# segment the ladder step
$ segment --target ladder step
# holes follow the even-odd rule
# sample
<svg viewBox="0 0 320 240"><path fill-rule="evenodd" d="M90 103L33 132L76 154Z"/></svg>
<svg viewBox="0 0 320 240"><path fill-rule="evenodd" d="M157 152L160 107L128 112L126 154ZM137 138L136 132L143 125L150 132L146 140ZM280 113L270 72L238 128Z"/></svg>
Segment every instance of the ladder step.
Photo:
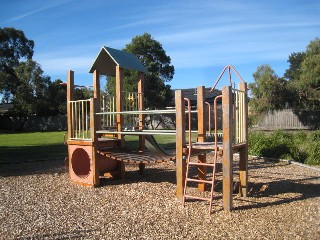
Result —
<svg viewBox="0 0 320 240"><path fill-rule="evenodd" d="M198 179L188 178L185 180L192 182L196 182L203 183L212 184L212 181L210 180L204 180Z"/></svg>
<svg viewBox="0 0 320 240"><path fill-rule="evenodd" d="M211 200L212 199L200 197L188 195L185 195L185 198L194 199L206 201L209 201L210 203Z"/></svg>
<svg viewBox="0 0 320 240"><path fill-rule="evenodd" d="M214 163L206 163L194 162L190 162L187 164L191 165L200 166L205 166L214 167Z"/></svg>

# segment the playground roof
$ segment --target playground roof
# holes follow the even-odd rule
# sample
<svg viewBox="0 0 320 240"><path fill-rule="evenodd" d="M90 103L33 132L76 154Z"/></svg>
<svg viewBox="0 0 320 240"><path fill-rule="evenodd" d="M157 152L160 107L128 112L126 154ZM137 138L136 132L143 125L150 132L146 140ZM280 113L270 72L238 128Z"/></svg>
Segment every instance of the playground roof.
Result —
<svg viewBox="0 0 320 240"><path fill-rule="evenodd" d="M116 74L116 66L120 66L121 68L135 70L141 72L146 72L146 68L144 66L138 59L136 56L130 53L123 51L103 46L105 47L102 47L98 55L89 71L91 73L92 73L96 70L98 70L100 74L110 76L115 76Z"/></svg>

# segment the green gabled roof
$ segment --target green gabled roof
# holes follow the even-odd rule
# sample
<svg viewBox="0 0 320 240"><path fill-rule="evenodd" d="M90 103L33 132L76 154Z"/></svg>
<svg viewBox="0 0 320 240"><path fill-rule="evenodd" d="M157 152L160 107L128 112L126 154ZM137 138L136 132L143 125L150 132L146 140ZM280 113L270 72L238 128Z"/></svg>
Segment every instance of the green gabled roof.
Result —
<svg viewBox="0 0 320 240"><path fill-rule="evenodd" d="M102 47L98 55L89 71L91 73L92 73L96 70L98 70L100 74L110 76L115 76L116 74L116 66L120 66L121 68L135 70L141 72L146 72L146 69L144 65L140 62L136 56L130 53L123 51L107 47Z"/></svg>

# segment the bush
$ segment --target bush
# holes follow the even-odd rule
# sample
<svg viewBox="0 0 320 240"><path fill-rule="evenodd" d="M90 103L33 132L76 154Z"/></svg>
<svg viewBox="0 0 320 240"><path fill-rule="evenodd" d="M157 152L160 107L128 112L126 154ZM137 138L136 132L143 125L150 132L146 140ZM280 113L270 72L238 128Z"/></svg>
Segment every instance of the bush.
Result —
<svg viewBox="0 0 320 240"><path fill-rule="evenodd" d="M320 131L316 131L308 134L306 132L300 131L294 133L290 133L282 131L276 131L272 133L256 132L249 132L249 154L259 156L274 158L287 159L291 159L300 162L312 165L320 165Z"/></svg>

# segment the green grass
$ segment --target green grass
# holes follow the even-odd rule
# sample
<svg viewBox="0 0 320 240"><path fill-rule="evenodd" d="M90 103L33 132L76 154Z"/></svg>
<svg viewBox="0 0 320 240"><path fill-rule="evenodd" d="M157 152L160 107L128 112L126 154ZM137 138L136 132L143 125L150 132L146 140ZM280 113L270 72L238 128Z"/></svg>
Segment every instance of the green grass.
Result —
<svg viewBox="0 0 320 240"><path fill-rule="evenodd" d="M276 131L269 134L261 132L250 132L249 137L249 154L267 157L291 159L304 163L312 165L320 165L320 130L309 132L298 131L291 133L280 131ZM0 163L9 162L36 160L55 159L59 158L64 159L67 155L67 146L63 145L64 136L64 132L60 131L58 132L40 132L22 133L0 134ZM159 145L166 149L175 149L176 135L154 135L155 138ZM133 150L138 150L139 145L137 136L125 136L126 148ZM193 134L192 137L194 142L197 136Z"/></svg>
<svg viewBox="0 0 320 240"><path fill-rule="evenodd" d="M59 131L57 132L40 132L18 133L0 134L0 162L13 162L20 161L37 160L50 159L63 158L67 156L67 146L63 145L64 137L64 131Z"/></svg>

